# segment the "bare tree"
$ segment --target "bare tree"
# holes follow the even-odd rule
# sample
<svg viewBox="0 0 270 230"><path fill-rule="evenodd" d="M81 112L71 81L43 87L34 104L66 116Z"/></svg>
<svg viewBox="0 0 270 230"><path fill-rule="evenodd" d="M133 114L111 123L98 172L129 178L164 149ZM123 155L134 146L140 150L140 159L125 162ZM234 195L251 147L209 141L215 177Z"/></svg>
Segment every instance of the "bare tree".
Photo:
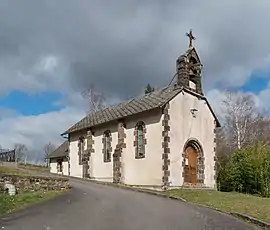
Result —
<svg viewBox="0 0 270 230"><path fill-rule="evenodd" d="M222 128L218 128L216 132L216 153L217 171L218 171L222 169L224 165L223 163L227 161L229 158L233 150L231 145L226 141L223 140L226 140L225 128L223 126Z"/></svg>
<svg viewBox="0 0 270 230"><path fill-rule="evenodd" d="M105 106L106 101L105 97L103 93L97 91L94 85L95 84L90 84L90 86L85 90L81 93L84 99L87 103L88 107L88 113L90 113L98 111L106 107Z"/></svg>
<svg viewBox="0 0 270 230"><path fill-rule="evenodd" d="M44 160L46 164L47 168L49 166L49 162L48 158L51 153L56 149L54 145L50 142L44 146Z"/></svg>
<svg viewBox="0 0 270 230"><path fill-rule="evenodd" d="M26 165L27 160L27 149L26 145L19 143L17 143L14 145L15 153L16 162L23 162L23 160Z"/></svg>
<svg viewBox="0 0 270 230"><path fill-rule="evenodd" d="M253 131L256 135L257 133L256 137L258 141L263 141L265 144L270 145L270 118L268 117L261 117L259 121L257 122L256 127L253 127L254 131Z"/></svg>
<svg viewBox="0 0 270 230"><path fill-rule="evenodd" d="M224 130L227 143L230 143L233 149L239 149L249 144L253 141L260 136L262 131L258 128L264 118L259 114L259 113L255 105L254 99L251 95L238 92L226 92L225 99L222 103L222 109L224 121Z"/></svg>

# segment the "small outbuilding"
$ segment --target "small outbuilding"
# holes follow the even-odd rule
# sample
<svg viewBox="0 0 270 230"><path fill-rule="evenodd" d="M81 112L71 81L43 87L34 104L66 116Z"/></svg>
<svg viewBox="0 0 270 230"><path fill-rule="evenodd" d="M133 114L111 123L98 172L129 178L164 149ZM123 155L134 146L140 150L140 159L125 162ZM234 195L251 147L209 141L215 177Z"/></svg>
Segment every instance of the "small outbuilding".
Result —
<svg viewBox="0 0 270 230"><path fill-rule="evenodd" d="M69 149L69 142L67 141L63 142L58 148L49 155L50 171L51 173L55 173L63 175L69 175L69 159L68 155Z"/></svg>

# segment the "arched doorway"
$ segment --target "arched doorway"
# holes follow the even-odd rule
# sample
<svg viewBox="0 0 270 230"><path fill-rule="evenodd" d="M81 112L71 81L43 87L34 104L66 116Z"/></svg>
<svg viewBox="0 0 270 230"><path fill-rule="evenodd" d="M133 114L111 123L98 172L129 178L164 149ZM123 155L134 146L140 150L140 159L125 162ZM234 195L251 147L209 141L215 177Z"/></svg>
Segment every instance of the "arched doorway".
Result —
<svg viewBox="0 0 270 230"><path fill-rule="evenodd" d="M186 159L184 169L185 174L184 181L186 183L196 184L197 182L197 156L198 154L196 150L193 146L189 146L185 149Z"/></svg>
<svg viewBox="0 0 270 230"><path fill-rule="evenodd" d="M204 182L204 162L203 151L200 143L195 139L189 139L184 146L183 159L183 176L184 184L189 184L193 185L198 184L203 184Z"/></svg>

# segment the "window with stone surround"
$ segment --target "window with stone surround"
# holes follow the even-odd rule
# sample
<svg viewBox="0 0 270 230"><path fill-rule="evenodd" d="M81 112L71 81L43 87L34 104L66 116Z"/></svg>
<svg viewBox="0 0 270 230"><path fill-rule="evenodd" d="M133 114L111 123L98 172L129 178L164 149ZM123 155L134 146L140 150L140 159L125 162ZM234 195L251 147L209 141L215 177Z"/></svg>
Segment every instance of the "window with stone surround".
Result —
<svg viewBox="0 0 270 230"><path fill-rule="evenodd" d="M112 147L111 146L112 139L111 132L108 130L104 132L103 141L102 139L103 143L103 156L104 162L111 162Z"/></svg>
<svg viewBox="0 0 270 230"><path fill-rule="evenodd" d="M136 124L134 133L135 137L134 145L135 149L135 158L137 159L146 157L145 156L145 150L146 140L145 135L146 131L146 127L143 121L141 121Z"/></svg>
<svg viewBox="0 0 270 230"><path fill-rule="evenodd" d="M63 160L62 159L58 159L57 162L57 172L58 172L62 173L63 171Z"/></svg>
<svg viewBox="0 0 270 230"><path fill-rule="evenodd" d="M78 149L79 161L79 165L82 165L83 161L83 154L85 142L84 141L85 138L82 136L80 136L78 142Z"/></svg>

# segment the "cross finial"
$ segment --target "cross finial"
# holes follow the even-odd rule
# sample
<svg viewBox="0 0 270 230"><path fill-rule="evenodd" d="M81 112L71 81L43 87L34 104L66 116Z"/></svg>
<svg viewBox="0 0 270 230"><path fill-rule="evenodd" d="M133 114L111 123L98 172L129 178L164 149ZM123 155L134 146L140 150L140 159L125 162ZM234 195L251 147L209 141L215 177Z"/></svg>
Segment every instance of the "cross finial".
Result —
<svg viewBox="0 0 270 230"><path fill-rule="evenodd" d="M192 47L192 40L193 40L197 39L193 36L192 29L190 29L189 33L185 33L187 34L185 35L189 37L189 48Z"/></svg>

